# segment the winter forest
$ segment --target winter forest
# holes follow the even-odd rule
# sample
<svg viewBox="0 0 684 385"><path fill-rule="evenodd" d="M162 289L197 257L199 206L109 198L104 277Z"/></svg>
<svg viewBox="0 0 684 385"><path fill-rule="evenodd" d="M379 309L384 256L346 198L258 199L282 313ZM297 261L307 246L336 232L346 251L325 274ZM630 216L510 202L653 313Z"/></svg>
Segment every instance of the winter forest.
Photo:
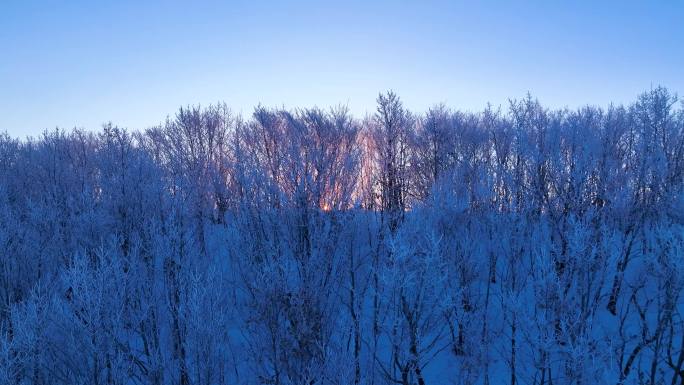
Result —
<svg viewBox="0 0 684 385"><path fill-rule="evenodd" d="M530 96L478 112L462 112L440 104L422 113L409 112L393 91L379 94L374 114L355 119L345 107L294 109L256 107L249 117L233 114L226 104L183 107L157 127L132 132L107 123L100 131L54 130L23 140L0 134L0 384L108 384L439 385L684 384L684 106L673 92L659 86L639 95L632 104L551 110Z"/></svg>

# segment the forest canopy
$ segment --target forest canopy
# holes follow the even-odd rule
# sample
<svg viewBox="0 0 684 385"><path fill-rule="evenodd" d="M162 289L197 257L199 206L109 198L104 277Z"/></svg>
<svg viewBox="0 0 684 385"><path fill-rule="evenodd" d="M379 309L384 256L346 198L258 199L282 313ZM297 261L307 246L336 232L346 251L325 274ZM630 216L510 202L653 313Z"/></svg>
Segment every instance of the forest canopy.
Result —
<svg viewBox="0 0 684 385"><path fill-rule="evenodd" d="M283 109L258 106L249 118L234 114L226 104L183 107L159 126L132 132L107 123L100 131L54 130L23 140L0 134L0 384L378 384L684 384L684 105L667 88L658 87L641 94L631 105L551 110L529 95L502 107L467 113L439 104L422 113L409 112L393 91L379 94L375 113L359 120L344 107Z"/></svg>

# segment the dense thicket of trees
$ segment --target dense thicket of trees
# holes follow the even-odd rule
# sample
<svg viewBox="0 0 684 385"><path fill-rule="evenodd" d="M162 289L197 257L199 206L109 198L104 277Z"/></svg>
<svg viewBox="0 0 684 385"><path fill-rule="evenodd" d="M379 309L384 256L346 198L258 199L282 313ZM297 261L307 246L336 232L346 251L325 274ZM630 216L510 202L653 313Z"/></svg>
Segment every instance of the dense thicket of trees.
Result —
<svg viewBox="0 0 684 385"><path fill-rule="evenodd" d="M422 115L410 113L392 91L378 96L377 112L363 120L354 119L345 108L286 110L257 107L249 119L233 115L226 105L183 108L161 126L134 133L107 124L100 132L54 130L24 141L0 135L0 383L7 384L513 384L684 384L684 108L667 89L657 88L643 94L630 106L586 107L576 110L549 110L529 96L500 109L488 108L480 113L464 113L439 105Z"/></svg>

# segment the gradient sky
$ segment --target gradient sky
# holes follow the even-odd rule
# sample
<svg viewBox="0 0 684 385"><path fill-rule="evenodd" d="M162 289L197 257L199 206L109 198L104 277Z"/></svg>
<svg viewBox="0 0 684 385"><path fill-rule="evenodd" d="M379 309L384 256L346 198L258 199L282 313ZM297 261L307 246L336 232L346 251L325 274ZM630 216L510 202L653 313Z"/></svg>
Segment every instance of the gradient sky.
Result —
<svg viewBox="0 0 684 385"><path fill-rule="evenodd" d="M256 104L293 107L347 104L357 117L373 111L376 96L380 90L395 89L410 110L421 111L440 101L459 109L481 110L488 101L498 106L529 91L547 105L555 107L631 102L637 94L659 84L684 93L684 1L544 1L524 2L491 1L464 2L410 1L224 1L220 2L60 1L0 0L0 130L14 136L37 135L44 129L77 127L96 130L106 121L132 129L143 129L161 122L181 105L224 101L236 111L248 116Z"/></svg>

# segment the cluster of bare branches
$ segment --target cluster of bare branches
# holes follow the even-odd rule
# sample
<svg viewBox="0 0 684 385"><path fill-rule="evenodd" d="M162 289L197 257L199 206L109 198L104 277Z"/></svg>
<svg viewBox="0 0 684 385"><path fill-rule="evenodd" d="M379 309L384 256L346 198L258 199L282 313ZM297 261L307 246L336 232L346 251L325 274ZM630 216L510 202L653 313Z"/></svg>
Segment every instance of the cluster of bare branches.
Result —
<svg viewBox="0 0 684 385"><path fill-rule="evenodd" d="M499 384L684 384L684 260L684 108L666 88L644 92L632 105L549 110L529 95L502 108L469 114L438 105L421 115L409 112L394 92L379 95L375 114L358 121L345 108L284 110L257 107L249 120L233 114L226 105L184 108L160 126L133 133L108 124L100 132L54 130L24 141L0 135L0 383L17 384Z"/></svg>

